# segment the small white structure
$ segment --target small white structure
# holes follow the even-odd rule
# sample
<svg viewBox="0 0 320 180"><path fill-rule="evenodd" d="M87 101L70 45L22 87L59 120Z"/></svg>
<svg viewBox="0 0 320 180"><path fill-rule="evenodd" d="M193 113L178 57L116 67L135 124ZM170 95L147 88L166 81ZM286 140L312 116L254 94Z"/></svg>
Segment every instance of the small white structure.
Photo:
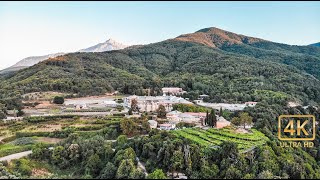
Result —
<svg viewBox="0 0 320 180"><path fill-rule="evenodd" d="M76 107L74 108L78 110L83 109L88 109L87 105L85 104L78 104L74 105Z"/></svg>
<svg viewBox="0 0 320 180"><path fill-rule="evenodd" d="M205 98L208 98L209 96L210 95L203 94L201 95L199 95L199 99L202 100Z"/></svg>
<svg viewBox="0 0 320 180"><path fill-rule="evenodd" d="M107 107L116 107L117 106L117 102L113 100L106 100L108 101L104 101L103 104Z"/></svg>
<svg viewBox="0 0 320 180"><path fill-rule="evenodd" d="M176 125L174 124L168 123L164 123L166 124L160 124L159 127L160 130L172 130L176 128Z"/></svg>
<svg viewBox="0 0 320 180"><path fill-rule="evenodd" d="M150 126L151 129L156 129L158 124L158 122L154 120L148 120L148 122Z"/></svg>
<svg viewBox="0 0 320 180"><path fill-rule="evenodd" d="M253 107L258 103L256 102L245 102L245 105L249 107Z"/></svg>
<svg viewBox="0 0 320 180"><path fill-rule="evenodd" d="M177 87L166 87L162 88L162 90L163 94L170 95L181 95L187 92L182 90L184 89Z"/></svg>

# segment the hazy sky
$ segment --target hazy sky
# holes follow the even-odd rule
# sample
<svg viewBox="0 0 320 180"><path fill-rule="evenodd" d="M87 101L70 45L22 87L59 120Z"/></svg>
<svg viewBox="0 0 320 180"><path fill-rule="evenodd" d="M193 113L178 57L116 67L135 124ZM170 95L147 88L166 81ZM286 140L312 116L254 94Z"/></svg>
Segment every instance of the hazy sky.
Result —
<svg viewBox="0 0 320 180"><path fill-rule="evenodd" d="M281 43L304 45L320 41L320 2L0 2L0 69L7 67L28 56L43 55L60 52L73 52L105 41L110 37L125 44L142 44L160 41L186 33L190 33L206 27L216 27L237 33L261 38Z"/></svg>

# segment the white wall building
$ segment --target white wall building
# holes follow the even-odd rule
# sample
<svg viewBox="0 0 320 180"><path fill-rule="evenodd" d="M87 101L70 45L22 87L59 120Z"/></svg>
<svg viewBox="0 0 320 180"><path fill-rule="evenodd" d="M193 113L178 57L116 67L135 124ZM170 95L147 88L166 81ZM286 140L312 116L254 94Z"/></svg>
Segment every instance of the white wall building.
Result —
<svg viewBox="0 0 320 180"><path fill-rule="evenodd" d="M184 89L177 87L166 87L162 88L162 90L163 94L170 95L181 95L187 92L182 90Z"/></svg>
<svg viewBox="0 0 320 180"><path fill-rule="evenodd" d="M131 107L131 103L133 99L136 99L138 103L138 105L140 112L152 112L157 111L160 105L163 105L165 108L167 112L171 111L173 107L174 104L192 104L192 102L190 102L184 99L184 98L173 96L140 96L132 95L134 96L125 97L124 100L124 105L129 108Z"/></svg>

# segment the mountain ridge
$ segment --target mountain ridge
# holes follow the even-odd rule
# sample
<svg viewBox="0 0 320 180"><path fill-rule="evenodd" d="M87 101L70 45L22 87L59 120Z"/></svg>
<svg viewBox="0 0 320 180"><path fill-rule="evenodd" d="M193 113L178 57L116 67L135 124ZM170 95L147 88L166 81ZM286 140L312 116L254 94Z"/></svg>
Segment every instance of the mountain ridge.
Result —
<svg viewBox="0 0 320 180"><path fill-rule="evenodd" d="M232 44L240 44L257 42L262 41L268 41L258 38L251 37L227 31L215 27L211 27L209 28L205 28L197 31L193 33L184 34L174 38L174 40L187 41L191 42L195 42L206 45L210 47L218 48L219 47L225 44L231 45Z"/></svg>
<svg viewBox="0 0 320 180"><path fill-rule="evenodd" d="M25 93L36 91L57 91L74 93L80 96L103 94L110 91L117 91L127 94L137 94L143 95L143 89L151 87L151 94L158 96L163 86L176 86L181 87L192 94L209 94L213 102L232 102L261 101L266 98L272 101L281 102L286 99L302 102L319 103L320 99L320 53L319 48L308 46L294 46L264 41L257 38L249 40L241 43L223 43L215 48L198 42L170 39L159 42L141 46L134 46L116 51L98 52L92 53L76 52L43 61L33 66L4 77L0 87L5 93L13 88ZM241 37L228 34L228 38L243 41L246 37L242 35ZM252 42L247 44L245 42Z"/></svg>
<svg viewBox="0 0 320 180"><path fill-rule="evenodd" d="M67 54L68 53L61 52L59 53L54 53L46 55L38 56L31 56L23 59L18 62L12 66L9 67L2 70L0 70L0 74L2 74L12 72L18 70L24 69L24 68L32 66L40 62L50 58L54 58L59 56ZM76 51L77 52L101 52L115 50L123 49L127 47L129 47L128 46L118 42L111 38L106 41L102 43L97 44L93 46ZM68 52L71 53L73 52Z"/></svg>
<svg viewBox="0 0 320 180"><path fill-rule="evenodd" d="M315 43L308 45L311 46L320 47L320 42L316 43Z"/></svg>

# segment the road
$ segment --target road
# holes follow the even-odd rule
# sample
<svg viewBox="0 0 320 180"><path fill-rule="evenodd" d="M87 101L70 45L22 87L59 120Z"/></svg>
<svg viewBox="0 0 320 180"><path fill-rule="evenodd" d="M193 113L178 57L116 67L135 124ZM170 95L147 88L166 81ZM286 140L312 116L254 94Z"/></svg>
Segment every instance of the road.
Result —
<svg viewBox="0 0 320 180"><path fill-rule="evenodd" d="M10 161L14 159L17 159L27 156L33 152L30 150L28 151L21 152L19 153L13 154L3 157L0 158L0 161Z"/></svg>
<svg viewBox="0 0 320 180"><path fill-rule="evenodd" d="M18 153L13 154L6 156L0 158L0 161L10 161L14 159L19 159L23 157L25 157L31 154L32 154L32 150L28 150L30 151L26 151ZM53 147L49 147L49 149L53 149Z"/></svg>

